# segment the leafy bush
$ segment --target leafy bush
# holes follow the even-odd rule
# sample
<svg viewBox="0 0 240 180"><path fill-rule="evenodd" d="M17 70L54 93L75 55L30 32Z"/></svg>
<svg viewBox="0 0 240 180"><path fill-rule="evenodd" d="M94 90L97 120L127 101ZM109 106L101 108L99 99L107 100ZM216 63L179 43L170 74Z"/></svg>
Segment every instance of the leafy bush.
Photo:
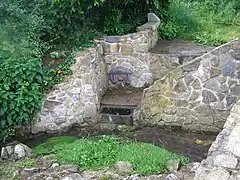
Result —
<svg viewBox="0 0 240 180"><path fill-rule="evenodd" d="M43 68L42 59L44 55L52 51L68 51L74 49L80 49L91 46L93 38L105 34L115 35L133 31L139 25L146 21L146 15L150 10L155 11L167 7L168 0L128 0L120 1L116 0L112 1L108 0L72 0L68 1L62 0L5 0L0 2L0 32L1 30L0 39L0 141L12 134L15 126L29 123L33 118L36 112L40 110L41 105L44 92L63 79L67 75L71 73L69 67L74 61L73 54L62 64L58 68L54 69L48 66Z"/></svg>
<svg viewBox="0 0 240 180"><path fill-rule="evenodd" d="M43 154L47 154L54 153L60 163L71 163L76 164L82 169L97 169L101 168L105 166L112 166L118 161L127 161L133 164L134 168L134 172L131 173L145 174L160 173L167 171L166 166L166 162L171 159L179 159L184 166L189 160L187 157L176 154L168 151L162 148L147 143L143 143L133 142L129 140L125 140L112 136L102 136L95 139L79 139L72 142L62 143L62 139L65 139L65 137L58 137L53 139L50 139L46 142L34 148L34 153L39 155ZM54 144L51 142L55 142L54 146L51 146Z"/></svg>

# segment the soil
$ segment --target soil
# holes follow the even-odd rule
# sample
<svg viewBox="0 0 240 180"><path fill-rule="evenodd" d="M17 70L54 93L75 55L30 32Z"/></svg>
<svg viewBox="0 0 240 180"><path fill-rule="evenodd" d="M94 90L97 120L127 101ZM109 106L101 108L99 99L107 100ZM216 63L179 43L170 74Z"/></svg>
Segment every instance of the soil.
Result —
<svg viewBox="0 0 240 180"><path fill-rule="evenodd" d="M62 58L56 59L51 58L50 53L48 54L44 57L42 61L44 66L47 66L51 64L51 66L49 66L53 69L56 69L60 64L64 63L68 56Z"/></svg>

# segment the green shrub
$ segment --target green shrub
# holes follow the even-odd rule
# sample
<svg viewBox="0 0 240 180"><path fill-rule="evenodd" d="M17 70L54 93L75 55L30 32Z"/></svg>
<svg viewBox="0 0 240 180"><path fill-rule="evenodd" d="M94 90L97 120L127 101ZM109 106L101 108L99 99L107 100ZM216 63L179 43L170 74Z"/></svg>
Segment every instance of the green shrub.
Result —
<svg viewBox="0 0 240 180"><path fill-rule="evenodd" d="M143 143L133 142L129 140L120 139L112 136L102 136L95 139L79 139L72 142L62 143L62 137L58 137L53 139L49 139L46 143L41 144L34 148L34 152L39 155L43 154L47 154L54 153L60 163L66 163L75 164L79 166L83 170L87 169L91 169L95 170L107 166L112 166L118 161L127 161L133 164L134 168L134 172L131 173L145 174L160 173L167 171L166 166L166 162L171 159L179 159L184 166L189 160L187 157L176 154L168 151L162 148L155 146L151 144Z"/></svg>
<svg viewBox="0 0 240 180"><path fill-rule="evenodd" d="M23 125L29 123L40 109L44 92L63 79L67 75L71 73L69 67L74 61L73 54L62 64L56 70L49 67L43 67L42 62L44 55L52 51L66 51L71 52L72 49L81 49L92 45L92 40L97 36L108 34L114 35L134 31L136 27L146 21L147 14L150 10L155 11L166 7L169 0L136 0L138 1L128 0L120 1L116 0L112 1L108 0L95 0L91 1L85 0L72 0L68 1L62 0L5 0L0 2L0 32L0 109L0 141L6 138L13 133L14 128L18 125Z"/></svg>

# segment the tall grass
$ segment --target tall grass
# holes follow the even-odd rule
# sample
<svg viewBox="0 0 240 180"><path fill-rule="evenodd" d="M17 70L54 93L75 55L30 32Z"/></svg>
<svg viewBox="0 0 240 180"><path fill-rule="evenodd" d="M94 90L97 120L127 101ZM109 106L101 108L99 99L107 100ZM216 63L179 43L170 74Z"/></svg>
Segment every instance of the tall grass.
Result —
<svg viewBox="0 0 240 180"><path fill-rule="evenodd" d="M225 1L227 0L171 0L167 16L160 30L160 36L164 38L169 38L169 39L178 37L193 40L200 43L205 44L218 45L222 43L226 42L234 38L240 37L240 16L239 9L240 3L235 0Z"/></svg>

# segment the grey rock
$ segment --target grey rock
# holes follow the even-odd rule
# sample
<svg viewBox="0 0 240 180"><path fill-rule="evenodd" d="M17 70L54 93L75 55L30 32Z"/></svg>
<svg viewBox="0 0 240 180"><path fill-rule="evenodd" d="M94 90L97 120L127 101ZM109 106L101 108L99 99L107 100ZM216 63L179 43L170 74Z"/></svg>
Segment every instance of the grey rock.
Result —
<svg viewBox="0 0 240 180"><path fill-rule="evenodd" d="M206 83L205 88L215 91L220 91L221 87L221 83L216 79L211 79Z"/></svg>
<svg viewBox="0 0 240 180"><path fill-rule="evenodd" d="M131 163L122 161L118 161L117 163L116 161L115 168L119 173L129 173L133 171L133 167Z"/></svg>
<svg viewBox="0 0 240 180"><path fill-rule="evenodd" d="M228 168L233 169L237 167L238 160L234 156L225 154L220 154L218 155L213 158L214 166Z"/></svg>
<svg viewBox="0 0 240 180"><path fill-rule="evenodd" d="M51 166L51 168L55 168L60 166L59 163L53 163Z"/></svg>
<svg viewBox="0 0 240 180"><path fill-rule="evenodd" d="M186 167L190 172L195 173L198 168L199 168L200 164L199 162L191 162L193 163L188 163L186 166Z"/></svg>
<svg viewBox="0 0 240 180"><path fill-rule="evenodd" d="M233 129L229 137L229 140L227 145L227 149L235 155L239 157L240 157L240 124L237 124Z"/></svg>
<svg viewBox="0 0 240 180"><path fill-rule="evenodd" d="M46 180L54 180L54 178L52 177L47 177Z"/></svg>
<svg viewBox="0 0 240 180"><path fill-rule="evenodd" d="M157 17L158 16L153 13L148 13L148 22L160 22L160 19Z"/></svg>
<svg viewBox="0 0 240 180"><path fill-rule="evenodd" d="M8 159L9 158L8 153L6 147L3 147L1 150L1 158L4 159Z"/></svg>
<svg viewBox="0 0 240 180"><path fill-rule="evenodd" d="M20 144L19 144L15 146L14 149L14 155L16 159L20 159L26 157L27 154L26 153L24 147Z"/></svg>
<svg viewBox="0 0 240 180"><path fill-rule="evenodd" d="M192 84L191 84L194 89L197 90L201 89L201 84L199 79L195 79Z"/></svg>
<svg viewBox="0 0 240 180"><path fill-rule="evenodd" d="M210 102L215 102L217 99L215 95L211 92L206 90L203 90L202 94L203 98L203 102L207 104L212 103Z"/></svg>
<svg viewBox="0 0 240 180"><path fill-rule="evenodd" d="M166 180L181 180L179 177L174 174L170 174L168 175L163 179Z"/></svg>
<svg viewBox="0 0 240 180"><path fill-rule="evenodd" d="M168 160L166 164L166 166L169 172L174 172L178 171L178 170L180 166L180 161L178 160Z"/></svg>
<svg viewBox="0 0 240 180"><path fill-rule="evenodd" d="M35 168L24 168L23 171L27 173L29 176L35 174L33 173L37 173L41 170L38 168L33 167Z"/></svg>
<svg viewBox="0 0 240 180"><path fill-rule="evenodd" d="M236 103L238 98L239 97L237 97L233 95L229 95L226 97L227 105L228 107Z"/></svg>
<svg viewBox="0 0 240 180"><path fill-rule="evenodd" d="M72 174L63 178L62 180L85 180L83 179L87 180L79 174L77 173L73 173L75 174Z"/></svg>

